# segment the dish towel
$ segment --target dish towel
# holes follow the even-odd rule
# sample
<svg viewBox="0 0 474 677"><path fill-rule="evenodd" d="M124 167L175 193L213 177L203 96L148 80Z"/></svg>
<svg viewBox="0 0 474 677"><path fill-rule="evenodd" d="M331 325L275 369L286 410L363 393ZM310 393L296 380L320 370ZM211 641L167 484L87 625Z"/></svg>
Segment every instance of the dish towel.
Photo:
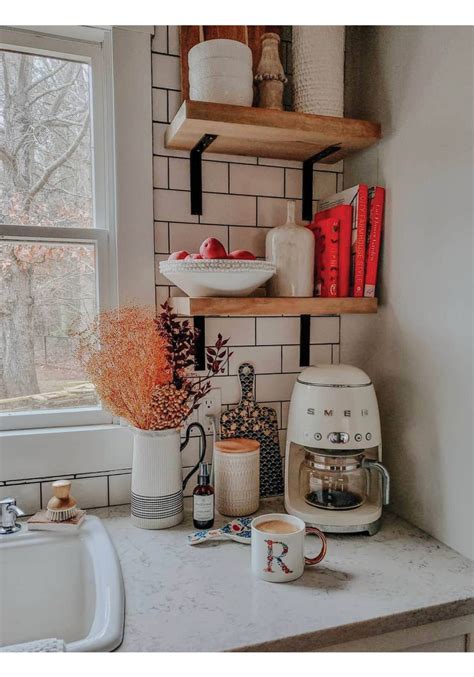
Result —
<svg viewBox="0 0 474 677"><path fill-rule="evenodd" d="M66 652L66 646L64 640L55 638L47 638L49 639L38 640L1 647L0 648L0 652Z"/></svg>

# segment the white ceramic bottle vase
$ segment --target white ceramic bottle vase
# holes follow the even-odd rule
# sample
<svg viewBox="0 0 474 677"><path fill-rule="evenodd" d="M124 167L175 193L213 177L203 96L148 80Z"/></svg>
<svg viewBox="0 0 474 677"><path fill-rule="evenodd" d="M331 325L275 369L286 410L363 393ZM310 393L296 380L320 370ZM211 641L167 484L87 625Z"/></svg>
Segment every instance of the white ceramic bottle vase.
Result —
<svg viewBox="0 0 474 677"><path fill-rule="evenodd" d="M314 285L314 255L315 243L313 233L307 228L295 222L295 201L288 201L287 222L283 225L278 226L269 231L266 237L266 259L273 262L276 266L276 273L270 280L268 284L269 295L273 297L312 297Z"/></svg>
<svg viewBox="0 0 474 677"><path fill-rule="evenodd" d="M206 441L204 429L199 423L193 423L187 428L185 441L181 444L179 428L156 431L133 429L134 436L131 493L131 521L134 526L146 529L159 529L171 527L180 523L184 518L183 501L183 490L188 480L195 471L204 457L206 449ZM183 482L182 471L181 452L189 441L190 429L197 426L202 437L201 451L199 460Z"/></svg>

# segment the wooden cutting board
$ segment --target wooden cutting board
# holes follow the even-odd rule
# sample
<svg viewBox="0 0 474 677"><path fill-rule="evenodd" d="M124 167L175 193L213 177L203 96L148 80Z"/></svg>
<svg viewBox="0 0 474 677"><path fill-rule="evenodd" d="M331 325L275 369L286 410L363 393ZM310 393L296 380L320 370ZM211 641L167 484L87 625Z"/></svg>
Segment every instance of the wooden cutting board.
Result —
<svg viewBox="0 0 474 677"><path fill-rule="evenodd" d="M256 440L260 443L260 496L264 497L283 494L283 476L278 431L278 423L275 409L257 404L254 395L255 375L253 366L249 363L244 363L239 366L238 374L241 386L241 400L237 406L221 414L220 421L220 430L221 438L240 437Z"/></svg>
<svg viewBox="0 0 474 677"><path fill-rule="evenodd" d="M236 40L248 45L252 51L253 61L253 73L255 74L261 55L261 44L260 37L266 32L274 32L281 36L281 26L180 26L181 81L182 99L183 101L189 98L189 78L188 55L189 50L201 41L215 39L229 39Z"/></svg>

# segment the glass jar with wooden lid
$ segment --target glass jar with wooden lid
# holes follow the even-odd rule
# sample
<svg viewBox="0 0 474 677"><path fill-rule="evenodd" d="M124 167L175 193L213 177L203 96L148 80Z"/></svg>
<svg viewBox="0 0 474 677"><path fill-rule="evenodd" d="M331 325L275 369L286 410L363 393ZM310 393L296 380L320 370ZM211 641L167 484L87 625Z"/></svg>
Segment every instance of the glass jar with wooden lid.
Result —
<svg viewBox="0 0 474 677"><path fill-rule="evenodd" d="M216 441L214 447L214 481L216 505L217 511L223 515L235 517L248 515L258 510L259 505L260 477L260 446L257 441L243 438L230 438Z"/></svg>

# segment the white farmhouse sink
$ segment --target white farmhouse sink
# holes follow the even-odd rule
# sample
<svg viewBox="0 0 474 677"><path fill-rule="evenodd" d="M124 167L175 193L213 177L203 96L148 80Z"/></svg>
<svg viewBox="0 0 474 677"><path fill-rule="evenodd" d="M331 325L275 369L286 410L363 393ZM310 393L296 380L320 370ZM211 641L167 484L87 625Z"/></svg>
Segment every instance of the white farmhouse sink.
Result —
<svg viewBox="0 0 474 677"><path fill-rule="evenodd" d="M52 637L66 640L66 651L112 651L120 645L123 635L124 611L124 593L121 569L114 546L100 519L94 516L87 516L81 528L72 534L43 531L27 531L25 526L15 534L0 536L0 647Z"/></svg>

